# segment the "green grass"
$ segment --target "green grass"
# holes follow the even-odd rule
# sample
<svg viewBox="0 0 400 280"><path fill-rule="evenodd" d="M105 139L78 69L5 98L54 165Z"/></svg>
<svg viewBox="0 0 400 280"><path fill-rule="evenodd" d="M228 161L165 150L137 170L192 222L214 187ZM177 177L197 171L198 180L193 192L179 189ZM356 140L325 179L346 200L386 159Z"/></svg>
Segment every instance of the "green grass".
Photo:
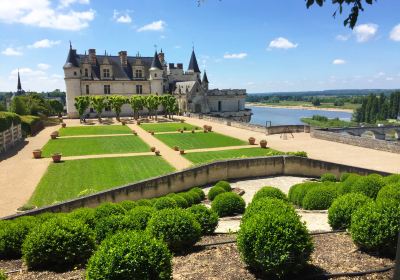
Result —
<svg viewBox="0 0 400 280"><path fill-rule="evenodd" d="M327 128L335 128L351 127L358 126L358 124L354 122L349 121L345 121L337 119L329 119L326 121L313 120L312 118L301 118L301 121L309 125L314 127Z"/></svg>
<svg viewBox="0 0 400 280"><path fill-rule="evenodd" d="M93 137L60 138L54 140L50 140L43 148L43 156L48 157L55 153L60 153L64 156L92 155L99 154L125 153L140 152L148 152L150 147L137 136L130 135L128 136L115 136Z"/></svg>
<svg viewBox="0 0 400 280"><path fill-rule="evenodd" d="M157 134L154 136L163 142L170 147L179 146L179 148L187 150L191 149L208 148L246 145L247 142L234 138L224 135L213 132L211 133L195 132L197 133L183 133L161 134Z"/></svg>
<svg viewBox="0 0 400 280"><path fill-rule="evenodd" d="M129 129L129 127L121 125L103 125L99 126L83 126L71 127L61 128L59 131L60 136L68 136L89 135L98 135L119 134L127 134L132 133L131 129Z"/></svg>
<svg viewBox="0 0 400 280"><path fill-rule="evenodd" d="M39 206L49 205L55 202L60 202L69 199L76 198L83 190L93 189L97 191L104 190L168 173L174 171L174 168L167 163L162 157L152 156L138 156L136 157L102 158L92 159L72 160L50 165L38 185L28 204Z"/></svg>
<svg viewBox="0 0 400 280"><path fill-rule="evenodd" d="M265 156L281 155L285 153L283 153L269 148L265 149L259 148L241 148L243 149L227 150L217 151L203 152L189 153L184 155L185 158L196 164L206 163L224 159L243 158Z"/></svg>
<svg viewBox="0 0 400 280"><path fill-rule="evenodd" d="M185 123L158 123L156 124L141 124L141 127L147 131L154 131L155 133L160 132L169 132L176 131L179 129L185 129L189 131L193 129L200 129L200 127L195 126Z"/></svg>

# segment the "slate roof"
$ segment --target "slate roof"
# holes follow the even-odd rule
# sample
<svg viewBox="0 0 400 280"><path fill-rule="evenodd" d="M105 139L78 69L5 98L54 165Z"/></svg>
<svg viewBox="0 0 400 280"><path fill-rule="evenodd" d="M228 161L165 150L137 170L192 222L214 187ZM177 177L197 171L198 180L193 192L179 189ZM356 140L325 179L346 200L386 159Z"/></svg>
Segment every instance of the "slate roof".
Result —
<svg viewBox="0 0 400 280"><path fill-rule="evenodd" d="M193 49L191 56L190 62L188 68L188 70L191 70L195 72L195 73L199 73L201 72L199 68L198 64L194 50Z"/></svg>
<svg viewBox="0 0 400 280"><path fill-rule="evenodd" d="M202 82L202 83L206 82L204 83L209 83L208 78L205 70L204 72Z"/></svg>
<svg viewBox="0 0 400 280"><path fill-rule="evenodd" d="M156 69L163 70L163 68L158 56L157 51L156 51L153 58L151 66L150 70L151 69Z"/></svg>

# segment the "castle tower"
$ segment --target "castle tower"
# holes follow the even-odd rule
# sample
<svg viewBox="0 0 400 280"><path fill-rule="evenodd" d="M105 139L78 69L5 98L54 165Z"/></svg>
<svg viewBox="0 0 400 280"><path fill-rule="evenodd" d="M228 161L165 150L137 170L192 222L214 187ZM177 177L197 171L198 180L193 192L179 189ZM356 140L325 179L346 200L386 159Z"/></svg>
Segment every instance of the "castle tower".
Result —
<svg viewBox="0 0 400 280"><path fill-rule="evenodd" d="M188 73L194 74L196 79L196 80L200 80L200 74L201 72L198 65L197 59L193 48L192 52L188 68Z"/></svg>
<svg viewBox="0 0 400 280"><path fill-rule="evenodd" d="M71 42L70 47L68 55L66 62L63 67L64 71L64 77L66 85L66 103L67 107L68 117L74 118L78 117L78 113L74 105L75 101L75 97L80 96L81 92L80 82L81 76L79 64L77 58L76 50L72 48Z"/></svg>
<svg viewBox="0 0 400 280"><path fill-rule="evenodd" d="M159 58L157 51L156 51L152 62L151 67L149 70L150 76L149 81L150 79L150 93L159 95L163 94L163 74L164 70Z"/></svg>
<svg viewBox="0 0 400 280"><path fill-rule="evenodd" d="M209 83L208 78L206 72L207 71L204 71L203 78L201 83L204 90L206 93L209 89Z"/></svg>

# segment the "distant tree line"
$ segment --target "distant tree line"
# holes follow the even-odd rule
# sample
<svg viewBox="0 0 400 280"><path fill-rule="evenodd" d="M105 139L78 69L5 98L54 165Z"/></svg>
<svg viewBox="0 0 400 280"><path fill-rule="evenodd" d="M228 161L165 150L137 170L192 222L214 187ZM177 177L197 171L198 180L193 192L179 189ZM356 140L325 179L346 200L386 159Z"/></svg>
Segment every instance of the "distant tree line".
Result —
<svg viewBox="0 0 400 280"><path fill-rule="evenodd" d="M346 103L361 104L363 100L363 96L318 96L296 95L255 95L249 94L246 98L247 102L277 103L285 101L289 101L308 102L312 103L314 106L318 106L322 103L332 103L336 106L342 106Z"/></svg>
<svg viewBox="0 0 400 280"><path fill-rule="evenodd" d="M41 94L35 93L30 93L28 94L14 97L11 102L11 106L10 111L15 113L19 115L29 115L38 116L43 115L45 116L58 115L60 116L64 109L64 105L57 100L53 99L48 99L44 98Z"/></svg>
<svg viewBox="0 0 400 280"><path fill-rule="evenodd" d="M396 92L387 96L383 94L379 95L371 94L363 98L361 107L356 110L353 116L354 121L361 123L376 123L377 121L381 121L389 119L397 119L400 114L400 92Z"/></svg>

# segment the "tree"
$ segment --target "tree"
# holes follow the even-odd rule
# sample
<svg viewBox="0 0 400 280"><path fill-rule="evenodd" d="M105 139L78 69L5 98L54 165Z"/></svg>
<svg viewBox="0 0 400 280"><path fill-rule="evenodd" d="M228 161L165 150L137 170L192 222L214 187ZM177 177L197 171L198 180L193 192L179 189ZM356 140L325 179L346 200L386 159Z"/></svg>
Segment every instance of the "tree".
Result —
<svg viewBox="0 0 400 280"><path fill-rule="evenodd" d="M11 104L11 112L13 112L19 115L26 115L28 114L28 110L25 99L21 96L17 96L13 98Z"/></svg>
<svg viewBox="0 0 400 280"><path fill-rule="evenodd" d="M82 117L83 115L90 105L90 100L89 96L77 96L79 97L75 97L75 101L74 105L78 112L80 118L82 121Z"/></svg>
<svg viewBox="0 0 400 280"><path fill-rule="evenodd" d="M175 97L171 95L164 95L163 98L164 102L163 107L165 103L165 107L166 113L170 119L171 118L173 117L171 116L177 112L176 108L178 108L177 102Z"/></svg>
<svg viewBox="0 0 400 280"><path fill-rule="evenodd" d="M139 117L139 113L142 109L143 111L144 104L144 100L143 96L132 96L129 101L130 104L133 112L133 117L137 120Z"/></svg>
<svg viewBox="0 0 400 280"><path fill-rule="evenodd" d="M49 103L52 109L52 111L53 113L59 115L57 116L61 117L61 113L64 111L64 107L62 103L57 100L50 100Z"/></svg>
<svg viewBox="0 0 400 280"><path fill-rule="evenodd" d="M107 100L105 96L91 96L90 103L91 105L95 110L96 111L99 122L102 122L101 116L102 112L107 105Z"/></svg>
<svg viewBox="0 0 400 280"><path fill-rule="evenodd" d="M115 111L117 120L120 121L120 115L122 108L123 105L127 103L128 99L123 96L119 95L113 95L108 98L108 100L110 105L113 110Z"/></svg>
<svg viewBox="0 0 400 280"><path fill-rule="evenodd" d="M320 106L321 104L321 102L319 98L317 97L315 98L313 98L312 101L313 106Z"/></svg>
<svg viewBox="0 0 400 280"><path fill-rule="evenodd" d="M152 119L153 113L157 121L157 111L158 107L160 104L160 97L156 95L150 95L146 97L145 102L145 106L149 111L149 115Z"/></svg>

